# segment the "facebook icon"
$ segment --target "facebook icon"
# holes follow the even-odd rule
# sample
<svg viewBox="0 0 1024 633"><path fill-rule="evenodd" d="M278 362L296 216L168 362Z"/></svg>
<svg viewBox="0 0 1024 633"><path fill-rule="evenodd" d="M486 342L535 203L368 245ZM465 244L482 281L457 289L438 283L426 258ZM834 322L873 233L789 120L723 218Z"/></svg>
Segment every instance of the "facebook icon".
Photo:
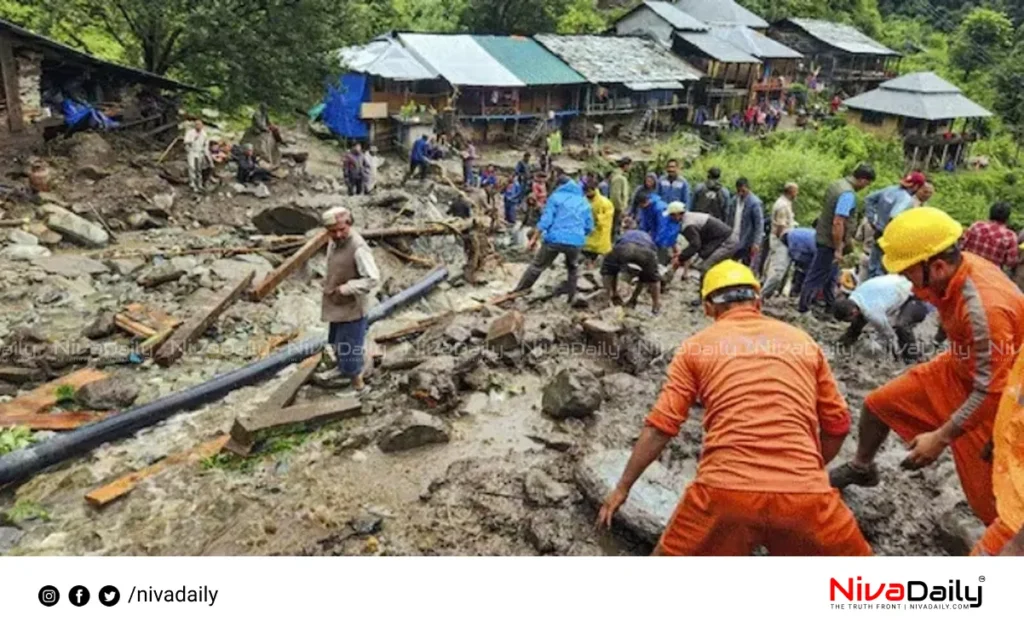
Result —
<svg viewBox="0 0 1024 633"><path fill-rule="evenodd" d="M86 587L79 585L72 588L69 593L69 601L75 606L80 607L86 605L90 599L90 592Z"/></svg>

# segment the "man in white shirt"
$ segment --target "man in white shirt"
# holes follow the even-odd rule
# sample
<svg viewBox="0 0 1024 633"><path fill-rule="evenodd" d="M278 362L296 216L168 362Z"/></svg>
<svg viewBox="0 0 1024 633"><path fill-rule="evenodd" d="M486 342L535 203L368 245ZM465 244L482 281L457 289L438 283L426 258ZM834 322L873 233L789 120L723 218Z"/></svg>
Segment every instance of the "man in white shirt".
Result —
<svg viewBox="0 0 1024 633"><path fill-rule="evenodd" d="M209 150L209 139L201 119L196 118L192 129L187 130L184 139L184 143L187 154L187 162L190 186L194 192L199 193L203 190L203 171L206 164L213 165L213 160Z"/></svg>
<svg viewBox="0 0 1024 633"><path fill-rule="evenodd" d="M847 299L837 299L833 312L837 319L852 324L840 340L840 346L849 347L856 342L866 325L870 324L880 335L884 344L907 363L917 362L920 354L913 330L928 314L927 306L913 296L912 283L901 275L890 274L870 279L859 285Z"/></svg>

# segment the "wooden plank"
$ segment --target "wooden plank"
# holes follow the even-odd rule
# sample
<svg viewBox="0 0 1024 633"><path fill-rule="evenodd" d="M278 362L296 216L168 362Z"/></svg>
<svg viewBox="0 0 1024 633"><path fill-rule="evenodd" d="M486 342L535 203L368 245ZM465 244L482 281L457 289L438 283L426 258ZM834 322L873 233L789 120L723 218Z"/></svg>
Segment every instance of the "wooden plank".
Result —
<svg viewBox="0 0 1024 633"><path fill-rule="evenodd" d="M25 426L34 431L48 430L53 431L64 431L71 430L105 417L107 413L97 412L78 412L38 413L17 413L0 415L0 427L11 426Z"/></svg>
<svg viewBox="0 0 1024 633"><path fill-rule="evenodd" d="M282 409L291 405L299 390L309 379L315 371L321 361L321 354L318 352L301 362L296 370L275 391L260 408L267 413Z"/></svg>
<svg viewBox="0 0 1024 633"><path fill-rule="evenodd" d="M85 385L108 377L107 373L91 368L85 368L44 384L25 394L21 395L6 403L0 404L0 425L9 417L16 414L39 413L58 404L57 390L66 384L76 391Z"/></svg>
<svg viewBox="0 0 1024 633"><path fill-rule="evenodd" d="M125 314L119 313L114 316L114 322L115 326L139 338L150 339L158 333L157 330L131 318Z"/></svg>
<svg viewBox="0 0 1024 633"><path fill-rule="evenodd" d="M529 291L521 291L504 294L488 300L478 305L462 310L446 312L435 316L426 318L394 332L377 336L372 340L379 344L391 343L409 336L423 332L457 315L481 310L486 306L495 306L529 294Z"/></svg>
<svg viewBox="0 0 1024 633"><path fill-rule="evenodd" d="M191 318L177 329L161 347L154 357L157 363L164 367L170 366L184 354L188 347L196 342L202 335L217 319L225 311L236 301L251 284L256 272L252 271L233 286L216 298L210 307Z"/></svg>
<svg viewBox="0 0 1024 633"><path fill-rule="evenodd" d="M249 297L255 301L261 300L271 293L283 280L312 257L317 252L327 244L330 238L326 231L322 231L307 242L301 249L292 255L273 271L269 274L249 293Z"/></svg>
<svg viewBox="0 0 1024 633"><path fill-rule="evenodd" d="M12 41L8 35L0 34L0 73L2 77L7 109L9 130L13 133L23 132L24 126L23 114L20 97L17 64L13 52Z"/></svg>
<svg viewBox="0 0 1024 633"><path fill-rule="evenodd" d="M361 414L362 410L361 401L351 398L340 399L331 397L312 404L290 407L267 413L250 420L237 420L231 428L232 445L237 447L229 450L243 451L247 455L256 443L277 435L291 433L303 430L311 430L326 423Z"/></svg>
<svg viewBox="0 0 1024 633"><path fill-rule="evenodd" d="M156 352L163 343L173 334L175 327L171 326L161 331L148 338L139 346L139 350L142 355L148 356Z"/></svg>
<svg viewBox="0 0 1024 633"><path fill-rule="evenodd" d="M299 329L284 335L277 335L271 336L263 346L261 346L258 356L260 359L265 358L271 354L274 350L298 337L299 333Z"/></svg>
<svg viewBox="0 0 1024 633"><path fill-rule="evenodd" d="M182 323L181 319L174 317L163 311L143 304L129 304L122 312L131 319L143 324L153 329L154 331L159 332L168 328L174 328Z"/></svg>
<svg viewBox="0 0 1024 633"><path fill-rule="evenodd" d="M218 454L228 442L229 437L226 433L221 435L190 450L171 455L156 463L122 477L85 495L86 501L94 507L100 508L125 495L135 488L140 481L157 474L171 466L183 463L199 461Z"/></svg>

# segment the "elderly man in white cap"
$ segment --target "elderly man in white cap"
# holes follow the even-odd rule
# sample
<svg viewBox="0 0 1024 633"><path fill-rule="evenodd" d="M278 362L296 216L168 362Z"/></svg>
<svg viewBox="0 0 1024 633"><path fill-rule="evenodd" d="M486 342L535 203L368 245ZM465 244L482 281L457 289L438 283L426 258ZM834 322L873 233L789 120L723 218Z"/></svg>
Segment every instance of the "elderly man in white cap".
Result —
<svg viewBox="0 0 1024 633"><path fill-rule="evenodd" d="M353 230L353 218L351 212L343 207L334 207L322 214L323 225L330 234L331 240L328 246L322 305L322 320L330 324L329 343L336 352L339 375L350 379L352 388L361 396L368 390L363 380L366 332L368 328L367 309L369 294L380 284L380 275L370 248L361 236Z"/></svg>

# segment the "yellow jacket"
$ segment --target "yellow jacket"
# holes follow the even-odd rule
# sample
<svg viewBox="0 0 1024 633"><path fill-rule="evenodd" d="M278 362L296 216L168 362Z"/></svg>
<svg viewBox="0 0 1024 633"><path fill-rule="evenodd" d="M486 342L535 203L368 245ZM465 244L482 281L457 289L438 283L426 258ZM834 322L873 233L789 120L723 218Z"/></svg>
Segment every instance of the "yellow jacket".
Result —
<svg viewBox="0 0 1024 633"><path fill-rule="evenodd" d="M605 255L612 250L611 236L614 217L614 208L611 201L597 192L594 198L590 200L594 223L594 229L588 236L583 247L584 251Z"/></svg>

